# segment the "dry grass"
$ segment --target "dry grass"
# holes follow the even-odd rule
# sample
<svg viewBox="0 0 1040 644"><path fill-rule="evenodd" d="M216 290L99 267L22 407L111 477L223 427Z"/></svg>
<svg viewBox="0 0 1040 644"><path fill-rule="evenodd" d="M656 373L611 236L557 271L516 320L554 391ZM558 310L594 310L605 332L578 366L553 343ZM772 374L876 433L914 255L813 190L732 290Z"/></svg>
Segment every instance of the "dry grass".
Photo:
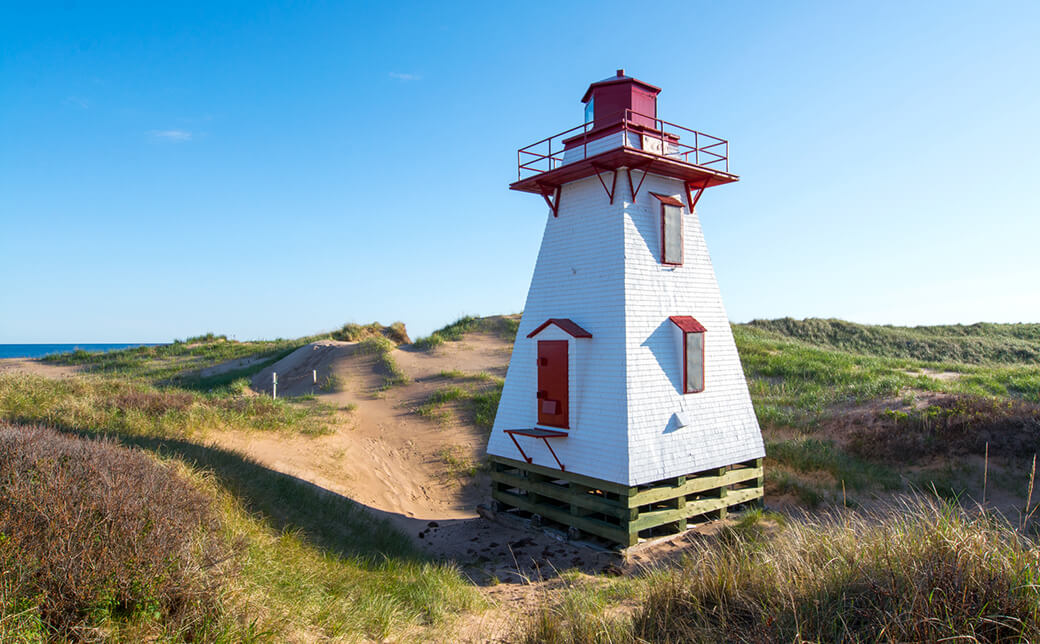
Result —
<svg viewBox="0 0 1040 644"><path fill-rule="evenodd" d="M638 609L630 620L610 619L607 613L568 610L564 602L544 606L517 638L529 642L897 642L918 641L1026 642L1040 639L1040 549L1001 517L984 514L974 515L938 500L913 497L884 512L836 514L803 518L764 530L761 513L753 513L715 540L696 543L680 567L649 571Z"/></svg>

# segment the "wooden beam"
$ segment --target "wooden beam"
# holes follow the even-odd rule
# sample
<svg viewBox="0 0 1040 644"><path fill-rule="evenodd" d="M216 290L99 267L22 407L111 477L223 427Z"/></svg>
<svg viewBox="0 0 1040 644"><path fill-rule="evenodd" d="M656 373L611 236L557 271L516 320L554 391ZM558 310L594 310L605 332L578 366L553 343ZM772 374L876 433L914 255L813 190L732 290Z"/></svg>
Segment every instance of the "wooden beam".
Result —
<svg viewBox="0 0 1040 644"><path fill-rule="evenodd" d="M575 527L585 532L596 535L625 546L635 545L638 541L638 535L634 532L630 532L623 528L590 518L573 516L568 511L548 505L533 503L518 495L506 492L493 491L493 498L502 503L552 520L565 525Z"/></svg>
<svg viewBox="0 0 1040 644"><path fill-rule="evenodd" d="M493 472L489 474L493 481L499 484L526 490L536 495L549 497L561 502L580 506L585 509L621 519L627 520L631 513L627 506L588 493L571 490L566 487L548 482L529 479L502 472Z"/></svg>
<svg viewBox="0 0 1040 644"><path fill-rule="evenodd" d="M566 472L534 464L495 455L489 455L489 461L504 464L522 470L534 472L552 477L556 479L579 483L592 488L625 496L630 496L636 492L637 488L570 472Z"/></svg>
<svg viewBox="0 0 1040 644"><path fill-rule="evenodd" d="M729 470L719 477L717 473L713 475L693 477L687 477L684 485L677 487L662 487L643 490L628 498L628 506L634 507L662 502L678 496L689 496L697 493L746 481L754 480L762 475L762 468L744 468L746 469Z"/></svg>

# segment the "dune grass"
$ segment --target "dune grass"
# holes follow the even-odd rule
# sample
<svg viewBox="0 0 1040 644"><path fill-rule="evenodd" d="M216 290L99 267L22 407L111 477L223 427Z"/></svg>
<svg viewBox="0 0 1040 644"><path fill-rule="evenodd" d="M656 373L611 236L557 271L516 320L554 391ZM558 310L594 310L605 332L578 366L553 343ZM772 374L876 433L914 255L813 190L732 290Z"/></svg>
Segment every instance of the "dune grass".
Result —
<svg viewBox="0 0 1040 644"><path fill-rule="evenodd" d="M241 342L228 340L225 336L207 335L163 345L136 347L105 352L89 352L80 350L47 356L43 360L57 364L82 365L90 372L129 378L145 379L155 384L179 377L182 384L191 384L199 377L194 372L229 361L250 359L277 360L307 343L326 336L312 336L291 340L257 341ZM206 385L203 378L196 388ZM253 373L263 367L258 367L244 375Z"/></svg>
<svg viewBox="0 0 1040 644"><path fill-rule="evenodd" d="M833 514L778 522L759 512L748 513L739 524L720 533L716 539L698 541L680 566L649 569L635 606L626 613L611 612L608 605L568 602L565 597L546 602L515 638L524 642L860 642L942 641L946 638L986 642L1035 642L1040 635L1040 548L1000 516L971 513L937 499L915 496L883 511Z"/></svg>
<svg viewBox="0 0 1040 644"><path fill-rule="evenodd" d="M511 341L515 338L520 319L519 315L480 317L465 315L457 320L435 331L430 335L416 340L414 344L415 348L428 351L433 349L448 341L460 341L468 333L476 332L493 333Z"/></svg>
<svg viewBox="0 0 1040 644"><path fill-rule="evenodd" d="M734 325L733 330L759 420L764 426L810 427L827 418L832 410L876 400L896 397L909 390L981 396L1013 397L1032 402L1040 402L1040 364L1002 363L973 364L944 362L929 362L914 354L909 357L888 357L875 354L885 352L885 344L873 352L867 348L858 353L828 345L816 346L795 337L782 334L758 322L747 325ZM943 380L928 374L936 371L960 374L955 379ZM934 354L923 350L920 356L926 357Z"/></svg>
<svg viewBox="0 0 1040 644"><path fill-rule="evenodd" d="M95 433L166 437L203 436L208 430L231 429L265 431L284 431L316 436L331 431L333 409L326 405L300 405L263 396L239 396L207 394L176 388L158 388L141 381L116 378L85 377L54 379L24 374L0 374L0 420L21 423L38 423L61 428L84 429Z"/></svg>
<svg viewBox="0 0 1040 644"><path fill-rule="evenodd" d="M425 401L416 408L416 413L423 417L444 419L448 417L445 407L448 403L459 402L470 416L473 423L479 428L485 431L491 431L504 385L502 380L492 376L487 378L477 377L467 379L478 384L478 388L466 388L455 385L439 389L430 394Z"/></svg>
<svg viewBox="0 0 1040 644"><path fill-rule="evenodd" d="M743 326L802 341L817 347L880 357L910 359L936 363L1034 365L1040 361L1040 324L1003 324L981 323L970 325L953 325L906 327L883 325L866 325L834 319L804 319L783 318L772 320L755 320Z"/></svg>

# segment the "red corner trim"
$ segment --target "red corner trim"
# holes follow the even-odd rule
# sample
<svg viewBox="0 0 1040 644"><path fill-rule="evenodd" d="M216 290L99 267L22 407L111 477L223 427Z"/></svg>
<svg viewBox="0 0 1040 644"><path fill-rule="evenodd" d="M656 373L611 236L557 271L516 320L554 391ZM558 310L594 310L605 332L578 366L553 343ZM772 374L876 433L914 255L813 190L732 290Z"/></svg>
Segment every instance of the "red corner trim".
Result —
<svg viewBox="0 0 1040 644"><path fill-rule="evenodd" d="M592 334L571 320L563 318L550 318L540 325L526 336L531 338L538 334L551 324L554 324L570 335L576 338L592 338Z"/></svg>

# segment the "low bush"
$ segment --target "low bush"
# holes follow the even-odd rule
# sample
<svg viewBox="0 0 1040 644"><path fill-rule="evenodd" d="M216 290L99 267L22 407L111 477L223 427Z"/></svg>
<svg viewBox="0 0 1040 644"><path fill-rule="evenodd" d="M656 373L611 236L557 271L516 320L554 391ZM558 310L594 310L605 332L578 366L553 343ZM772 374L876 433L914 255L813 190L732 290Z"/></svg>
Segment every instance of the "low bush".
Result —
<svg viewBox="0 0 1040 644"><path fill-rule="evenodd" d="M0 425L0 599L1 623L15 611L21 611L23 627L45 629L52 639L90 639L88 634L113 619L155 623L155 629L189 640L211 626L219 609L219 587L234 550L220 537L220 524L206 497L165 465L142 452L121 447L110 441L73 438L47 429Z"/></svg>
<svg viewBox="0 0 1040 644"><path fill-rule="evenodd" d="M917 461L924 457L943 455L984 454L987 444L991 453L1008 456L1027 455L1040 452L1040 405L1025 401L973 395L949 395L937 397L933 403L919 409L883 411L876 423L868 427L856 426L850 430L850 449L859 455L880 459L893 459L902 462Z"/></svg>

